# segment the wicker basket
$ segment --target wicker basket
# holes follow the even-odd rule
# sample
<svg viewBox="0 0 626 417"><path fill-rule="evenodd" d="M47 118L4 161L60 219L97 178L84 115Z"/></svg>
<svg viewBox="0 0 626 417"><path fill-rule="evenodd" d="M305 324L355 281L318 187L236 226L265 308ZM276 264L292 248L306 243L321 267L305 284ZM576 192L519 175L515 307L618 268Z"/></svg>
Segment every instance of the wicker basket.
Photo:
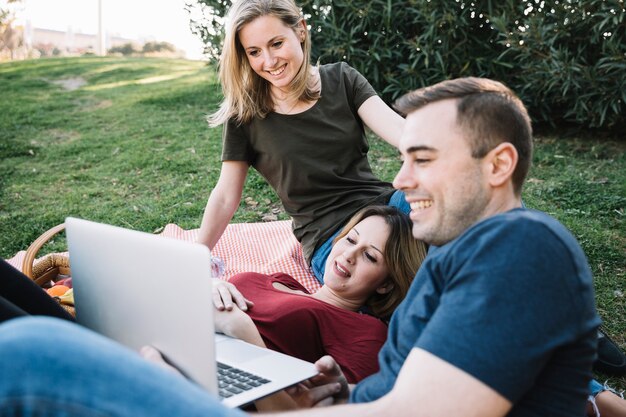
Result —
<svg viewBox="0 0 626 417"><path fill-rule="evenodd" d="M22 266L22 272L31 279L38 285L43 288L49 287L51 282L71 275L69 257L65 255L52 253L43 257L35 263L36 256L40 249L53 237L65 229L65 224L59 224L46 231L31 244L26 251L25 257ZM75 315L74 305L59 302L61 306L72 315Z"/></svg>

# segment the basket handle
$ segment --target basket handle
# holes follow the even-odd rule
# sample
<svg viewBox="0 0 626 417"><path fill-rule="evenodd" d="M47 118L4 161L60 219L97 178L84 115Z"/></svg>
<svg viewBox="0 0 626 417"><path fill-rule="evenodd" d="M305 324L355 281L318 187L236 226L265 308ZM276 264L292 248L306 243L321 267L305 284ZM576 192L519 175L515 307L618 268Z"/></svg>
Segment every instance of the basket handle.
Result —
<svg viewBox="0 0 626 417"><path fill-rule="evenodd" d="M32 279L33 277L33 263L37 254L46 242L48 242L51 238L65 229L64 222L58 225L53 227L45 232L40 236L30 245L26 251L25 257L23 261L22 268L22 272L27 276Z"/></svg>

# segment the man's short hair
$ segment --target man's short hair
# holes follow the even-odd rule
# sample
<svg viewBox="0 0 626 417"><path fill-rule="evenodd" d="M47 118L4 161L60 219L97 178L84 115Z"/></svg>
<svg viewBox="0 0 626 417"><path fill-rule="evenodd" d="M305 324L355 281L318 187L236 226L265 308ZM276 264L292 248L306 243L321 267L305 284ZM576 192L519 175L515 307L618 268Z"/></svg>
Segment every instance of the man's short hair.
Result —
<svg viewBox="0 0 626 417"><path fill-rule="evenodd" d="M515 147L518 153L518 162L512 176L512 180L515 192L519 195L531 164L532 156L532 131L531 122L526 109L520 99L507 87L499 82L483 78L468 77L444 81L431 86L419 89L406 94L398 99L394 106L398 111L406 115L430 103L448 99L457 99L457 123L466 134L474 158L482 158L500 143L509 142Z"/></svg>

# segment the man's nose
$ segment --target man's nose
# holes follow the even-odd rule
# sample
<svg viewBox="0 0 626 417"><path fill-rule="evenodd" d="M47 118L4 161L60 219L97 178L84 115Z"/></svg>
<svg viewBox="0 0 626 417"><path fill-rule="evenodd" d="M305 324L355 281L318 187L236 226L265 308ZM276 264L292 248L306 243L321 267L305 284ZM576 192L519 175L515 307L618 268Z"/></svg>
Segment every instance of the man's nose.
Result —
<svg viewBox="0 0 626 417"><path fill-rule="evenodd" d="M405 160L402 164L400 168L393 181L393 187L399 190L415 187L415 177L412 173L409 167L409 163Z"/></svg>

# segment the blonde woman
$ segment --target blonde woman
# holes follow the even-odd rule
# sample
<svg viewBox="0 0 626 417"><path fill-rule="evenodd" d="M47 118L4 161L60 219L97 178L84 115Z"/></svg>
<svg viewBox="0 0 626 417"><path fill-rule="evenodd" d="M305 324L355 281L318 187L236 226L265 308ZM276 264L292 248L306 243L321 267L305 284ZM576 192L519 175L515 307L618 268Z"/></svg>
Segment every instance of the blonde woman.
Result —
<svg viewBox="0 0 626 417"><path fill-rule="evenodd" d="M335 234L359 209L373 204L393 205L408 213L409 209L401 191L396 192L389 183L381 181L372 173L367 157L369 147L365 136L364 125L392 145L397 145L404 120L381 100L365 78L346 63L312 66L310 62L310 36L299 8L292 0L241 0L235 2L229 11L219 73L224 99L218 111L209 117L210 126L223 126L222 166L219 179L209 197L202 220L198 241L213 249L238 207L249 168L255 168L276 192L286 211L293 220L293 232L302 245L305 257L310 263L317 278L322 282L325 262Z"/></svg>

